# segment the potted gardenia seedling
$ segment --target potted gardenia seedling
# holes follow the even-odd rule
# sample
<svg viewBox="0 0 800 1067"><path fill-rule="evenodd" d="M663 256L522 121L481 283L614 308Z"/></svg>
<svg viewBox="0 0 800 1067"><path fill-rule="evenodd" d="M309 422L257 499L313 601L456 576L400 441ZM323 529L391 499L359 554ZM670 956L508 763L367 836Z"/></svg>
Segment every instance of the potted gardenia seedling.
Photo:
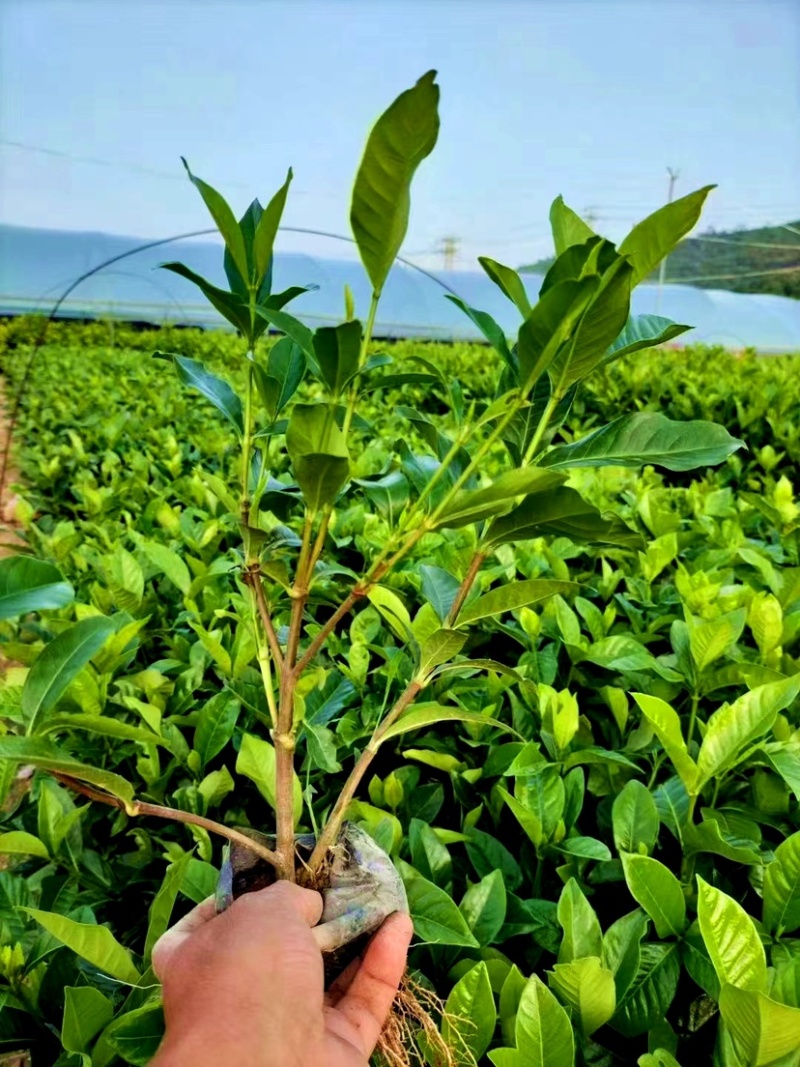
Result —
<svg viewBox="0 0 800 1067"><path fill-rule="evenodd" d="M221 908L237 895L281 878L318 888L326 900L323 922L329 923L328 976L333 977L388 914L407 905L403 884L386 852L347 816L380 747L413 730L457 720L506 728L485 715L444 700L442 679L480 670L516 677L508 665L468 655L470 634L483 620L575 592L575 583L544 578L514 580L494 569L488 585L482 579L501 547L548 535L568 535L572 540L634 548L640 537L615 516L605 516L567 481L574 467L655 465L678 471L718 463L740 445L722 427L706 422L675 423L655 412L623 416L577 440L553 444L581 382L606 362L667 341L689 328L653 315L630 317L631 292L696 223L709 187L675 201L644 220L617 246L597 234L558 198L550 211L556 256L534 303L517 272L487 257L479 263L520 315L513 343L490 315L451 297L501 357L502 371L491 403L466 400L455 382L448 392L458 431L449 438L426 415L400 407L410 438L428 446L424 462L401 443L399 465L355 479L351 463L371 431L358 409L366 393L437 380L434 367L397 372L390 356L371 352L379 300L408 228L411 178L436 144L439 125L436 74L430 71L386 109L372 129L356 176L350 213L353 235L373 293L362 322L347 291L344 322L312 330L286 308L307 290L299 286L273 292L273 250L293 174L265 206L254 200L239 221L221 194L185 168L222 234L228 289L222 289L178 262L163 265L195 284L241 337L242 394L196 359L159 351L185 385L203 395L228 421L242 449L236 485L209 472L205 481L241 534L236 570L243 594L240 622L251 629L267 710L262 734L272 767L275 824L259 832L216 823L194 813L136 799L132 786L116 774L80 763L43 738L47 715L68 684L115 630L113 619L86 617L51 641L32 668L25 686L46 688L46 699L23 701L25 735L3 737L0 755L50 772L71 788L137 816L168 817L222 835L231 845L218 893ZM304 799L296 769L298 757L326 768L326 737L305 718L305 701L321 658L343 622L367 603L377 610L416 664L362 748L339 795L324 811L309 811L313 832L298 834ZM430 609L412 620L390 579L430 533L469 527L474 531L473 559L458 578L426 568ZM327 557L337 514L353 495L365 499L386 530L382 547L359 575L331 566ZM432 1059L448 1060L448 1043L436 1038L425 1007L405 988L405 1000L383 1038L382 1055L393 1064L407 1061L408 1011ZM6 587L18 590L20 610L61 606L66 595L28 559L6 564ZM282 336L269 347L258 342L270 331ZM483 474L489 462L502 472L490 480Z"/></svg>

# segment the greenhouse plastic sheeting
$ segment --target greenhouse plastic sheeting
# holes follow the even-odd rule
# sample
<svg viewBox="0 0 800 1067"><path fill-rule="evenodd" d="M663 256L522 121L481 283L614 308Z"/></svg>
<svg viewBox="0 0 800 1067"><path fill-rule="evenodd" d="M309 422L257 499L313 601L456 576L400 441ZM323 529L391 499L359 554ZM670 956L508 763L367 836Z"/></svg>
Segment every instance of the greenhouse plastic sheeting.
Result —
<svg viewBox="0 0 800 1067"><path fill-rule="evenodd" d="M222 320L188 281L157 267L166 260L180 260L218 285L225 285L221 247L212 241L183 240L136 252L85 280L67 297L58 313L64 316L207 326L221 326ZM634 291L632 313L657 313L694 328L679 341L721 344L731 348L753 347L768 353L800 350L800 302L788 298L666 284L659 297L658 286L644 284ZM30 312L49 314L55 302L80 275L112 257L135 250L144 241L118 236L0 226L0 315ZM398 263L390 274L380 305L375 332L378 337L412 337L470 341L481 337L471 321L444 296L449 291L496 318L511 337L520 323L516 310L481 271L423 272ZM344 313L344 286L349 285L355 296L357 313L366 316L371 289L358 259L275 252L274 290L298 284L318 286L291 304L292 313L312 327L341 321ZM541 285L541 276L525 274L525 284L533 301ZM335 249L348 246L330 242Z"/></svg>

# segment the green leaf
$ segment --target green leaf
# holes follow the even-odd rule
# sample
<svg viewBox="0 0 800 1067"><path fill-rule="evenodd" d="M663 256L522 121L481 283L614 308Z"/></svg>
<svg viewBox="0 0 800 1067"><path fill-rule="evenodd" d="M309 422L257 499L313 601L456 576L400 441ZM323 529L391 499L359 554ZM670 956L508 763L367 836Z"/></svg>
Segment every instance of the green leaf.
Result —
<svg viewBox="0 0 800 1067"><path fill-rule="evenodd" d="M730 983L722 987L719 1005L722 1016L743 1053L749 1067L762 1067L785 1062L783 1058L796 1054L800 1044L800 1009L777 1003L759 990L737 988Z"/></svg>
<svg viewBox="0 0 800 1067"><path fill-rule="evenodd" d="M380 293L390 269L405 237L409 218L411 181L418 166L431 152L436 144L439 128L438 106L439 88L435 83L436 71L429 71L419 79L414 87L402 93L379 118L371 131L355 181L351 206L350 221L362 261L376 293Z"/></svg>
<svg viewBox="0 0 800 1067"><path fill-rule="evenodd" d="M505 471L489 485L481 489L458 493L449 506L437 516L435 527L456 528L491 517L509 510L518 497L534 492L538 494L561 484L567 476L534 467Z"/></svg>
<svg viewBox="0 0 800 1067"><path fill-rule="evenodd" d="M243 281L249 282L249 275L247 257L244 239L239 225L229 205L219 192L192 173L186 160L182 156L182 161L190 179L198 190L221 235L239 273Z"/></svg>
<svg viewBox="0 0 800 1067"><path fill-rule="evenodd" d="M530 495L515 509L493 521L485 536L485 542L492 545L513 544L545 535L564 536L575 542L598 543L610 543L628 547L641 545L642 537L614 516L604 518L599 510L571 487L560 487Z"/></svg>
<svg viewBox="0 0 800 1067"><path fill-rule="evenodd" d="M442 1036L453 1050L456 1065L472 1065L483 1056L490 1044L495 1030L497 1015L487 964L481 961L465 973L451 990L446 1002L442 1026Z"/></svg>
<svg viewBox="0 0 800 1067"><path fill-rule="evenodd" d="M744 444L733 438L723 426L705 421L676 422L659 413L639 412L621 417L570 444L555 447L538 460L540 466L557 469L609 466L636 467L651 464L673 471L685 471L719 464Z"/></svg>
<svg viewBox="0 0 800 1067"><path fill-rule="evenodd" d="M148 729L143 729L104 715L73 713L49 716L36 735L40 737L70 730L82 730L95 733L100 736L106 736L147 745L155 745L171 749L171 744L168 739Z"/></svg>
<svg viewBox="0 0 800 1067"><path fill-rule="evenodd" d="M610 346L601 362L598 366L602 366L612 361L635 352L663 344L693 327L677 324L668 319L652 314L629 317L624 328Z"/></svg>
<svg viewBox="0 0 800 1067"><path fill-rule="evenodd" d="M199 753L201 769L222 751L232 736L241 708L240 702L227 691L223 690L212 697L203 705L198 718L192 747Z"/></svg>
<svg viewBox="0 0 800 1067"><path fill-rule="evenodd" d="M703 852L722 856L736 863L752 865L761 865L762 858L755 842L740 838L734 838L729 834L725 834L717 819L709 818L699 824L687 823L681 828L685 855L690 856L696 853Z"/></svg>
<svg viewBox="0 0 800 1067"><path fill-rule="evenodd" d="M419 569L422 594L434 609L440 621L444 622L448 616L460 586L458 578L440 567L425 565L421 565Z"/></svg>
<svg viewBox="0 0 800 1067"><path fill-rule="evenodd" d="M334 397L338 397L346 385L359 370L359 361L363 336L363 326L358 320L352 320L333 327L321 327L315 332L313 340L315 354L322 378Z"/></svg>
<svg viewBox="0 0 800 1067"><path fill-rule="evenodd" d="M454 902L445 891L415 872L410 868L406 867L403 876L411 915L416 933L421 940L434 944L450 945L475 948L479 947L477 941L470 931L462 914Z"/></svg>
<svg viewBox="0 0 800 1067"><path fill-rule="evenodd" d="M515 1033L518 1067L573 1067L575 1054L573 1030L568 1015L556 998L536 974L529 979L521 996L515 1024Z"/></svg>
<svg viewBox="0 0 800 1067"><path fill-rule="evenodd" d="M22 909L42 926L47 932L97 969L121 982L136 985L140 977L129 952L114 937L110 930L103 926L77 922L62 915L26 907Z"/></svg>
<svg viewBox="0 0 800 1067"><path fill-rule="evenodd" d="M514 1041L516 1015L522 994L527 984L526 980L516 965L512 965L502 986L499 999L499 1013L503 1040L509 1045L513 1045Z"/></svg>
<svg viewBox="0 0 800 1067"><path fill-rule="evenodd" d="M685 926L686 918L684 897L679 881L668 868L654 858L637 854L623 853L621 858L626 882L633 897L644 909L653 921L659 937L680 936Z"/></svg>
<svg viewBox="0 0 800 1067"><path fill-rule="evenodd" d="M92 1039L113 1019L114 1009L112 1002L98 990L89 986L64 987L64 1009L61 1036L61 1041L65 1050L76 1054L87 1053Z"/></svg>
<svg viewBox="0 0 800 1067"><path fill-rule="evenodd" d="M26 556L12 555L0 560L0 619L7 619L33 612L62 608L71 603L75 595L73 587L63 577L60 571L52 564Z"/></svg>
<svg viewBox="0 0 800 1067"><path fill-rule="evenodd" d="M556 594L567 594L579 588L576 583L543 579L529 579L510 583L498 587L479 597L466 605L459 614L457 621L460 627L482 619L537 603Z"/></svg>
<svg viewBox="0 0 800 1067"><path fill-rule="evenodd" d="M423 876L443 888L447 888L452 880L452 861L448 850L428 824L417 818L412 818L409 824L409 844L413 863Z"/></svg>
<svg viewBox="0 0 800 1067"><path fill-rule="evenodd" d="M513 367L515 362L510 352L505 334L501 326L487 313L473 308L466 304L461 298L451 294L444 294L446 298L466 314L478 328L486 339L501 356L508 367Z"/></svg>
<svg viewBox="0 0 800 1067"><path fill-rule="evenodd" d="M234 427L240 436L243 434L243 413L241 401L227 382L207 370L200 361L179 355L157 352L156 357L172 360L179 379L186 386L197 389Z"/></svg>
<svg viewBox="0 0 800 1067"><path fill-rule="evenodd" d="M644 1033L664 1018L675 996L681 971L678 942L667 944L646 943L642 945L638 970L625 995L618 1003L617 1009L610 1024L625 1037L635 1037Z"/></svg>
<svg viewBox="0 0 800 1067"><path fill-rule="evenodd" d="M506 890L502 872L496 870L468 888L459 906L471 931L480 945L484 947L493 943L505 921L506 911Z"/></svg>
<svg viewBox="0 0 800 1067"><path fill-rule="evenodd" d="M285 206L289 188L293 175L292 169L289 168L285 182L272 198L260 217L253 239L253 259L256 275L254 282L257 288L269 270L272 260L274 243Z"/></svg>
<svg viewBox="0 0 800 1067"><path fill-rule="evenodd" d="M544 830L539 815L529 809L519 800L502 787L497 786L498 795L504 800L514 815L527 836L536 849L540 849L545 840Z"/></svg>
<svg viewBox="0 0 800 1067"><path fill-rule="evenodd" d="M583 1036L587 1038L612 1017L616 1006L616 989L612 971L604 967L598 957L587 957L564 963L556 964L548 979L550 986L578 1019Z"/></svg>
<svg viewBox="0 0 800 1067"><path fill-rule="evenodd" d="M434 703L415 706L380 734L382 742L405 733L443 722L464 722L476 725L484 725L509 730L507 726L498 720L488 717L479 712L472 712L453 706L446 706Z"/></svg>
<svg viewBox="0 0 800 1067"><path fill-rule="evenodd" d="M249 733L244 733L235 766L236 772L252 780L256 785L258 790L270 806L275 810L276 768L275 748L268 742ZM299 821L303 808L302 788L296 771L293 775L293 800L295 825Z"/></svg>
<svg viewBox="0 0 800 1067"><path fill-rule="evenodd" d="M116 1017L103 1033L101 1040L106 1041L110 1047L120 1055L126 1063L138 1067L148 1067L156 1053L163 1038L165 1029L163 1010L160 1002L153 1002Z"/></svg>
<svg viewBox="0 0 800 1067"><path fill-rule="evenodd" d="M681 730L681 725L679 717L669 704L659 698L639 693L632 693L634 698L659 739L687 791L691 796L697 792L698 767L689 755Z"/></svg>
<svg viewBox="0 0 800 1067"><path fill-rule="evenodd" d="M580 245L595 236L594 231L571 209L565 204L562 196L558 196L554 201L550 210L550 222L554 240L556 255L560 256L569 248L575 245Z"/></svg>
<svg viewBox="0 0 800 1067"><path fill-rule="evenodd" d="M633 779L627 783L615 799L612 808L612 820L614 841L617 852L649 853L653 850L658 836L659 822L658 811L651 793L643 783Z"/></svg>
<svg viewBox="0 0 800 1067"><path fill-rule="evenodd" d="M305 356L313 363L315 359L312 331L299 320L290 314L272 306L262 303L254 308L257 315L272 326L279 330L298 345Z"/></svg>
<svg viewBox="0 0 800 1067"><path fill-rule="evenodd" d="M176 274L193 283L206 297L215 309L229 322L247 338L251 333L250 312L240 296L217 287L180 262L170 262L159 265L164 269Z"/></svg>
<svg viewBox="0 0 800 1067"><path fill-rule="evenodd" d="M774 859L765 867L763 883L763 919L766 929L777 937L795 931L800 925L800 831L796 831L776 848Z"/></svg>
<svg viewBox="0 0 800 1067"><path fill-rule="evenodd" d="M641 953L641 941L647 929L648 918L640 908L623 916L611 925L606 932L603 939L603 960L614 974L617 1002L621 1002L639 970Z"/></svg>
<svg viewBox="0 0 800 1067"><path fill-rule="evenodd" d="M41 721L56 704L68 686L104 644L115 629L115 621L103 616L91 616L76 623L48 643L36 659L27 677L22 691L21 708L28 735L34 734Z"/></svg>
<svg viewBox="0 0 800 1067"><path fill-rule="evenodd" d="M710 957L722 986L728 983L741 989L764 993L767 988L767 968L764 948L754 923L742 906L726 894L707 883L698 875L698 920L702 936Z"/></svg>
<svg viewBox="0 0 800 1067"><path fill-rule="evenodd" d="M563 937L558 956L558 963L567 963L575 959L593 956L600 958L602 954L602 933L597 915L574 878L570 878L562 890L558 903L557 917L563 931Z"/></svg>
<svg viewBox="0 0 800 1067"><path fill-rule="evenodd" d="M479 256L478 261L488 276L517 308L525 319L530 314L531 306L522 278L516 271L488 257Z"/></svg>
<svg viewBox="0 0 800 1067"><path fill-rule="evenodd" d="M450 661L461 651L467 639L467 635L460 632L448 629L438 629L423 642L420 651L420 658L419 675L426 678L434 668Z"/></svg>
<svg viewBox="0 0 800 1067"><path fill-rule="evenodd" d="M800 692L800 675L777 682L763 685L745 694L729 705L723 705L709 718L698 757L697 763L701 784L729 770L736 765L745 749L771 729L779 712L790 706Z"/></svg>
<svg viewBox="0 0 800 1067"><path fill-rule="evenodd" d="M16 854L29 855L49 859L49 854L46 846L38 837L23 831L11 831L0 834L0 855L9 855Z"/></svg>
<svg viewBox="0 0 800 1067"><path fill-rule="evenodd" d="M661 208L636 225L619 246L619 253L629 257L634 267L633 285L638 284L667 256L678 243L694 226L699 218L707 195L716 186L708 185Z"/></svg>
<svg viewBox="0 0 800 1067"><path fill-rule="evenodd" d="M680 1064L668 1050L660 1048L651 1053L646 1053L639 1057L637 1061L638 1067L680 1067Z"/></svg>
<svg viewBox="0 0 800 1067"><path fill-rule="evenodd" d="M742 608L711 620L699 620L689 615L686 622L691 655L698 672L702 673L710 665L733 648L744 629L746 614L746 610Z"/></svg>
<svg viewBox="0 0 800 1067"><path fill-rule="evenodd" d="M150 562L170 580L184 595L188 593L192 583L192 579L188 567L182 558L175 552L163 544L154 540L142 538L138 543Z"/></svg>
<svg viewBox="0 0 800 1067"><path fill-rule="evenodd" d="M282 337L270 348L266 369L258 362L252 363L257 388L262 401L271 419L275 420L297 390L304 377L306 369L306 357L301 347L289 337Z"/></svg>
<svg viewBox="0 0 800 1067"><path fill-rule="evenodd" d="M293 472L309 508L313 513L326 504L332 504L349 476L349 454L344 433L339 429L331 409L325 405L296 404L292 411L286 434L286 447L292 462Z"/></svg>
<svg viewBox="0 0 800 1067"><path fill-rule="evenodd" d="M41 769L64 774L95 785L128 804L133 802L133 787L122 777L112 772L98 769L77 761L50 742L40 738L5 736L0 737L0 760L12 760L18 763L30 764Z"/></svg>
<svg viewBox="0 0 800 1067"><path fill-rule="evenodd" d="M569 339L585 311L597 288L598 280L596 275L578 280L568 280L557 283L541 297L519 329L517 347L520 377L523 388L528 389L549 369L561 348Z"/></svg>
<svg viewBox="0 0 800 1067"><path fill-rule="evenodd" d="M147 964L151 960L154 945L167 930L178 893L192 857L190 853L185 853L179 860L168 867L162 883L151 904L148 915L148 925L143 956Z"/></svg>

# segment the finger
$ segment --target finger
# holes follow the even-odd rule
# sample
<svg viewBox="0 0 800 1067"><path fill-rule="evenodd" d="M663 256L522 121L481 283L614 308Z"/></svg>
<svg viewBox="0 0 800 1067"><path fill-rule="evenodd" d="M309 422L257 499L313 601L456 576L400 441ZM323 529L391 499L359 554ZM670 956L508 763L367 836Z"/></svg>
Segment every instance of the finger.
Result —
<svg viewBox="0 0 800 1067"><path fill-rule="evenodd" d="M197 930L206 924L217 915L215 897L209 897L187 914L161 936L153 948L151 963L156 976L161 979L175 951Z"/></svg>
<svg viewBox="0 0 800 1067"><path fill-rule="evenodd" d="M329 1007L335 1007L346 993L350 986L362 963L362 958L359 956L352 960L331 984L328 988L325 995L326 1003Z"/></svg>
<svg viewBox="0 0 800 1067"><path fill-rule="evenodd" d="M315 927L322 915L323 903L321 895L317 892L286 881L279 881L264 889L241 896L232 904L228 914L232 916L247 909L257 921L259 916L269 917L272 922L285 918L288 922L298 918L309 927Z"/></svg>
<svg viewBox="0 0 800 1067"><path fill-rule="evenodd" d="M360 1052L367 1057L372 1053L389 1014L405 968L408 948L413 934L413 928L410 917L402 913L396 913L389 917L369 944L361 964L348 989L336 1006L336 1012L343 1016L355 1032Z"/></svg>

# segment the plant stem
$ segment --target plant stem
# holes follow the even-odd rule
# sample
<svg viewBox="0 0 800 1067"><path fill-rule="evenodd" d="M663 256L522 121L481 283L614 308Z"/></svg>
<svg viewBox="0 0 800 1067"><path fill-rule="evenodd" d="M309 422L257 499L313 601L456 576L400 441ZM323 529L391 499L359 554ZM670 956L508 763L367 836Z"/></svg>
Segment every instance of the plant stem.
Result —
<svg viewBox="0 0 800 1067"><path fill-rule="evenodd" d="M258 613L277 669L280 673L283 666L283 659L277 635L272 622L259 571L252 569L245 573L245 580L252 588Z"/></svg>
<svg viewBox="0 0 800 1067"><path fill-rule="evenodd" d="M692 695L690 717L687 733L687 748L691 744L695 727L700 696L696 690Z"/></svg>
<svg viewBox="0 0 800 1067"><path fill-rule="evenodd" d="M359 356L359 369L363 368L367 360L369 346L371 342L378 305L381 293L373 290L365 329L363 334ZM342 428L345 438L349 431L354 414L358 395L358 379L354 379L351 385Z"/></svg>
<svg viewBox="0 0 800 1067"><path fill-rule="evenodd" d="M376 729L350 774L334 806L322 831L319 835L313 852L308 864L308 874L313 876L325 860L329 849L335 844L348 806L352 800L358 787L377 752L387 731L411 704L423 687L421 682L413 680L406 688L396 702L391 710Z"/></svg>
<svg viewBox="0 0 800 1067"><path fill-rule="evenodd" d="M252 351L248 350L243 434L242 449L242 466L241 513L243 524L247 527L250 518L249 483L250 457L252 449L252 396L253 380L252 362L253 355ZM250 540L245 530L245 543L248 549L247 556L249 557ZM251 563L251 559L247 557L246 562Z"/></svg>
<svg viewBox="0 0 800 1067"><path fill-rule="evenodd" d="M95 801L101 802L124 811L131 816L151 816L197 826L250 850L273 866L277 866L278 860L277 854L244 834L224 825L186 811L147 803L142 801L135 801L130 805L116 797L102 792L65 774L53 772L52 776L65 786Z"/></svg>
<svg viewBox="0 0 800 1067"><path fill-rule="evenodd" d="M474 554L448 614L447 621L448 626L455 624L463 604L471 589L480 568L486 557L484 552L477 550Z"/></svg>
<svg viewBox="0 0 800 1067"><path fill-rule="evenodd" d="M525 453L523 460L523 466L528 465L536 454L542 439L554 412L562 398L557 391L551 397L546 406L533 437Z"/></svg>

